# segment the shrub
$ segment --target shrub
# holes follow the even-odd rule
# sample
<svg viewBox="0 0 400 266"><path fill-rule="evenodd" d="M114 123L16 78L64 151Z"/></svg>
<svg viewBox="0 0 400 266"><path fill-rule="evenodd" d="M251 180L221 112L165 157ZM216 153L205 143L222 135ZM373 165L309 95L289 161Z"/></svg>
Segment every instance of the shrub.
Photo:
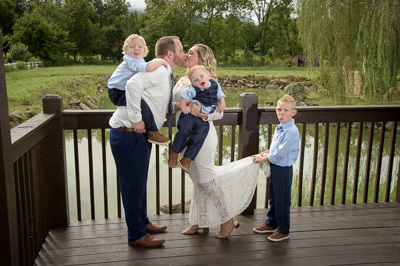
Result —
<svg viewBox="0 0 400 266"><path fill-rule="evenodd" d="M24 63L26 62L17 61L16 69L21 70L26 70L28 69L26 64Z"/></svg>
<svg viewBox="0 0 400 266"><path fill-rule="evenodd" d="M11 72L17 70L15 66L14 68L14 65L5 65L4 68L5 72L8 73L6 72Z"/></svg>
<svg viewBox="0 0 400 266"><path fill-rule="evenodd" d="M21 43L17 43L11 45L9 52L11 59L13 62L20 61L28 61L31 56L31 55L28 50L28 47L25 45Z"/></svg>

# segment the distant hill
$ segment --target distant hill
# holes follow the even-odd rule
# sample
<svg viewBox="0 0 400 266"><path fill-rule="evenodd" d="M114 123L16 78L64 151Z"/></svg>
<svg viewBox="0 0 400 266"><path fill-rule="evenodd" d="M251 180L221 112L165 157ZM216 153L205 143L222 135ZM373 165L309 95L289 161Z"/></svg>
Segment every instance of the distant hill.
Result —
<svg viewBox="0 0 400 266"><path fill-rule="evenodd" d="M131 6L128 10L129 13L132 13L136 11L139 16L141 14L144 13L144 10L138 9L136 9L132 7Z"/></svg>

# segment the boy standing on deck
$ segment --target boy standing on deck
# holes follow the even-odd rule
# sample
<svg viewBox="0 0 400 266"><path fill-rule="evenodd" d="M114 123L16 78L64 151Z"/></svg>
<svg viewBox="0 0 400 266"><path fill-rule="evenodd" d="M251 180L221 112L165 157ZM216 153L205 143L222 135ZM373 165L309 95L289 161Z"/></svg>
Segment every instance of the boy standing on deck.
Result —
<svg viewBox="0 0 400 266"><path fill-rule="evenodd" d="M290 219L291 189L293 174L293 165L296 161L299 153L299 132L296 126L293 118L297 113L295 100L291 96L286 94L277 103L276 113L280 123L275 129L274 135L271 144L270 149L258 155L253 155L253 161L257 163L266 162L270 162L271 175L269 181L269 186L268 190L270 207L267 214L267 219L264 224L254 227L253 231L257 233L273 233L267 238L271 241L276 242L284 240L289 238Z"/></svg>

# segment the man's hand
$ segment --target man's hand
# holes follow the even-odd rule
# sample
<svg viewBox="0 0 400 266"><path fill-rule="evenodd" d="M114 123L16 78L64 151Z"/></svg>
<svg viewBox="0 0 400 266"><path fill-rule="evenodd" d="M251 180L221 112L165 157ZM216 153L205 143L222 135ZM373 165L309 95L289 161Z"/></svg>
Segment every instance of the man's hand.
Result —
<svg viewBox="0 0 400 266"><path fill-rule="evenodd" d="M133 124L134 132L137 133L142 134L146 132L145 125L144 121L142 120L138 121L140 122L134 123Z"/></svg>

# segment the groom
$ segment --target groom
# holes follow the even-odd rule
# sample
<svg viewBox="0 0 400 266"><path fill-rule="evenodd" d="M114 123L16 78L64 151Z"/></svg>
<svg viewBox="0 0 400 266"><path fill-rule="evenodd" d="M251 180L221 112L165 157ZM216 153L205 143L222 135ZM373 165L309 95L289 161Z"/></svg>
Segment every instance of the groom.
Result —
<svg viewBox="0 0 400 266"><path fill-rule="evenodd" d="M184 58L183 47L178 37L174 36L161 37L157 42L155 47L156 57L164 59L169 65L168 69L163 66L152 72L140 72L134 75L127 83L126 88L127 106L118 106L116 111L110 120L111 131L110 132L110 142L113 155L116 163L118 175L128 231L128 244L151 248L159 246L163 244L166 240L153 238L149 233L162 233L167 227L164 225L156 225L150 222L147 216L146 188L149 164L152 144L147 141L146 129L141 114L141 98L146 102L153 116L157 128L161 128L164 122L170 96L171 86L171 76L173 68L183 66Z"/></svg>

